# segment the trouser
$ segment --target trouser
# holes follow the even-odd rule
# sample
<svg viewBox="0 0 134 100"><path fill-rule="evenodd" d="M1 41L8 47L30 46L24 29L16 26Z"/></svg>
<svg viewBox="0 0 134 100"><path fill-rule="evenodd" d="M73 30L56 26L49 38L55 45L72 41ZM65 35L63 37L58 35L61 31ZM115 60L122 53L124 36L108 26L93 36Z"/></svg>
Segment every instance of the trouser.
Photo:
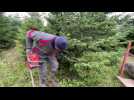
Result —
<svg viewBox="0 0 134 100"><path fill-rule="evenodd" d="M56 75L58 67L58 62L56 58L57 57L52 56L48 56L48 64L50 64L51 69L50 67L51 73L51 78L54 83L55 81L55 86L56 84ZM39 71L40 79L40 84L41 88L42 86L46 86L47 74L47 68L46 63L40 63Z"/></svg>

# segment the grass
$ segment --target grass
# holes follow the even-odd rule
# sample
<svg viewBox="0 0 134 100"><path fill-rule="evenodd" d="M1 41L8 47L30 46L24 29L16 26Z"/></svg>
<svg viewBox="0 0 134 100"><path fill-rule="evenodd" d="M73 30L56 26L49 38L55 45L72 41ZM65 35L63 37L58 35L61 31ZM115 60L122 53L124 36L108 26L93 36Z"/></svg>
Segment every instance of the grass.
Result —
<svg viewBox="0 0 134 100"><path fill-rule="evenodd" d="M77 58L79 59L79 62L73 66L71 66L75 68L78 75L74 75L77 73L71 73L68 71L60 70L58 73L58 79L60 83L61 87L119 87L122 85L116 77L118 74L119 67L118 69L119 63L119 59L121 56L121 55L122 52L115 51L117 52L86 52L81 58ZM18 49L19 45L18 47L13 48L6 51L1 52L0 55L0 87L31 87L31 81L29 73L26 67L24 62L19 54ZM34 70L33 73L35 80L36 84L38 84L38 70Z"/></svg>
<svg viewBox="0 0 134 100"><path fill-rule="evenodd" d="M1 53L0 62L1 60L0 65L0 86L3 87L26 87L31 86L29 75L29 74L25 67L23 61L22 63L21 59L18 54L16 50L16 48L11 48L13 49L10 49Z"/></svg>

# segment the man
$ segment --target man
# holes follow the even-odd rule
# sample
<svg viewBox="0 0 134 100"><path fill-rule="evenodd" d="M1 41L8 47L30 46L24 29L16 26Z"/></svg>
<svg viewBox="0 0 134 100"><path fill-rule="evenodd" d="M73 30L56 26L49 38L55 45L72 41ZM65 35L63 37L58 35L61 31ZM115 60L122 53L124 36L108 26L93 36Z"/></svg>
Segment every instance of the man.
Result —
<svg viewBox="0 0 134 100"><path fill-rule="evenodd" d="M43 32L37 31L37 29L33 29L29 30L26 34L26 52L28 56L28 53L32 51L34 53L38 54L41 61L45 61L49 63L51 67L51 75L52 83L54 87L57 86L58 86L57 79L56 81L56 76L55 76L57 72L58 66L58 62L56 58L57 54L60 52L61 52L67 48L67 40L66 38L62 36L58 36L50 34ZM41 62L39 67L40 73L40 86L42 87L46 87L46 81L47 71L46 64L45 62Z"/></svg>

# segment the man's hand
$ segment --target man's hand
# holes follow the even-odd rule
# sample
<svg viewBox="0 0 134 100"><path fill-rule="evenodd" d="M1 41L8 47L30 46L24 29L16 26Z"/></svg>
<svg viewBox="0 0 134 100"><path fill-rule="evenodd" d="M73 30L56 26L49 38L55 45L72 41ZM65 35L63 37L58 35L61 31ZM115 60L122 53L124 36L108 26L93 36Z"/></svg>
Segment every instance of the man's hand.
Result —
<svg viewBox="0 0 134 100"><path fill-rule="evenodd" d="M27 55L30 51L31 53L31 49L26 49L26 53Z"/></svg>
<svg viewBox="0 0 134 100"><path fill-rule="evenodd" d="M31 52L31 50L29 49L27 49L26 52L27 61L29 61L28 58L29 60L28 56Z"/></svg>

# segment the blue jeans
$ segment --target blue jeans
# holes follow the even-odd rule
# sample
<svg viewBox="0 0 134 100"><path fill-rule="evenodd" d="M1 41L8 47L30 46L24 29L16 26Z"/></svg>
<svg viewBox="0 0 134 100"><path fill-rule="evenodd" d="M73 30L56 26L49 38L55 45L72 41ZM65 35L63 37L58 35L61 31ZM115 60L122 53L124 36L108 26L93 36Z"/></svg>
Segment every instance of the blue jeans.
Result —
<svg viewBox="0 0 134 100"><path fill-rule="evenodd" d="M59 65L57 60L56 57L52 56L48 56L48 63L50 64L51 70L51 78L54 79L58 68L58 64ZM47 72L47 67L45 61L44 63L40 63L39 71L40 79L40 84L46 84Z"/></svg>

